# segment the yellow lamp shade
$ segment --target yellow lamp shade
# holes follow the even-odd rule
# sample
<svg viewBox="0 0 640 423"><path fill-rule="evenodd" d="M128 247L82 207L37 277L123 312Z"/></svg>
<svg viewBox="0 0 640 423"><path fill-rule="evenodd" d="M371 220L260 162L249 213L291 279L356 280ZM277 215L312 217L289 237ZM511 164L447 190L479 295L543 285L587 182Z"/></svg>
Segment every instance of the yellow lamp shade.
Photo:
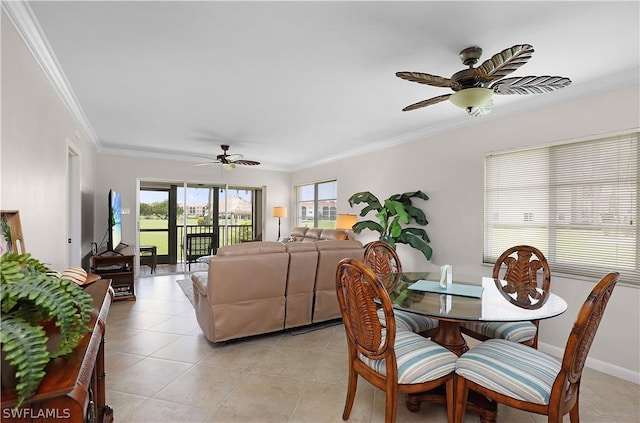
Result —
<svg viewBox="0 0 640 423"><path fill-rule="evenodd" d="M351 214L339 214L337 215L336 224L336 229L350 230L354 226L357 221L357 215Z"/></svg>
<svg viewBox="0 0 640 423"><path fill-rule="evenodd" d="M274 208L273 206L273 217L284 218L288 217L287 216L287 211L286 207L279 206L275 206Z"/></svg>

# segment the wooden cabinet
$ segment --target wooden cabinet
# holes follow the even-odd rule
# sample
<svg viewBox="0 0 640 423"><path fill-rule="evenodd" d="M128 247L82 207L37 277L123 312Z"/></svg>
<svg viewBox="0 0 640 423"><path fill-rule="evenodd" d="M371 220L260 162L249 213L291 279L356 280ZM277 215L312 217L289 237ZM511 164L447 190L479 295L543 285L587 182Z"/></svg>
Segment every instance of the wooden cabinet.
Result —
<svg viewBox="0 0 640 423"><path fill-rule="evenodd" d="M35 394L18 409L14 408L17 402L16 390L2 390L1 402L2 422L66 422L70 423L93 422L107 423L113 421L113 410L106 404L105 393L104 338L106 327L106 321L113 295L109 280L101 279L84 288L93 297L94 311L90 324L93 330L83 338L76 349L69 354L52 360L46 369L46 373Z"/></svg>
<svg viewBox="0 0 640 423"><path fill-rule="evenodd" d="M117 252L107 251L103 251L92 257L92 272L99 275L105 279L111 279L112 283L112 287L115 293L114 300L135 300L134 280L135 278L135 256L133 247L129 246L123 248L119 248Z"/></svg>

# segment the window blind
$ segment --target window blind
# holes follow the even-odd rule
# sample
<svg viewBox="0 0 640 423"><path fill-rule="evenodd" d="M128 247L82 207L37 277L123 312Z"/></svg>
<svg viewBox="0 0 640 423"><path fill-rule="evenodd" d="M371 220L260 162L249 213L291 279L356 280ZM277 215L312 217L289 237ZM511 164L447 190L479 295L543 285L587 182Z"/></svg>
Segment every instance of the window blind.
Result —
<svg viewBox="0 0 640 423"><path fill-rule="evenodd" d="M502 252L512 246L522 244L535 246L543 252L555 272L598 278L611 271L618 271L621 275L621 281L640 285L638 224L639 214L638 200L639 134L636 132L594 140L522 150L486 154L485 162L484 261L492 264Z"/></svg>

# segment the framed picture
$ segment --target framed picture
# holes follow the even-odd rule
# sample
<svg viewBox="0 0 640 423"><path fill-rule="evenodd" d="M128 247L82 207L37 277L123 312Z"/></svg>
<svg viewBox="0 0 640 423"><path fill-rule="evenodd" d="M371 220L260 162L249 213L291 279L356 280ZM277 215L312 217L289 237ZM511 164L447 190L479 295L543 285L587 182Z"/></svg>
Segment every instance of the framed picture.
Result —
<svg viewBox="0 0 640 423"><path fill-rule="evenodd" d="M21 254L25 254L25 248L19 215L19 211L8 211L2 210L0 213L0 224L1 228L0 239L0 255L9 252L15 252Z"/></svg>

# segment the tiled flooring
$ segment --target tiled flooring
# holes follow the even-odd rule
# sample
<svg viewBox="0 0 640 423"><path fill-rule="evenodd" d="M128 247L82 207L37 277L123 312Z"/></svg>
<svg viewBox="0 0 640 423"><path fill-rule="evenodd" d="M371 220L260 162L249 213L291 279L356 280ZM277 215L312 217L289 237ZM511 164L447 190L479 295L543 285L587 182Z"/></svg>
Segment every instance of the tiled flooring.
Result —
<svg viewBox="0 0 640 423"><path fill-rule="evenodd" d="M346 346L342 324L302 334L277 333L219 345L210 344L202 335L196 322L193 308L175 281L183 275L143 277L136 284L137 301L113 302L108 320L106 342L107 402L114 408L115 422L340 422L346 391ZM581 388L581 422L586 423L640 422L640 386L586 368ZM349 422L384 422L384 394L360 378L355 404ZM402 399L397 414L397 422L447 422L444 405L423 404L419 413L408 412ZM547 422L546 417L500 407L498 422ZM478 422L478 416L468 413L464 422Z"/></svg>

